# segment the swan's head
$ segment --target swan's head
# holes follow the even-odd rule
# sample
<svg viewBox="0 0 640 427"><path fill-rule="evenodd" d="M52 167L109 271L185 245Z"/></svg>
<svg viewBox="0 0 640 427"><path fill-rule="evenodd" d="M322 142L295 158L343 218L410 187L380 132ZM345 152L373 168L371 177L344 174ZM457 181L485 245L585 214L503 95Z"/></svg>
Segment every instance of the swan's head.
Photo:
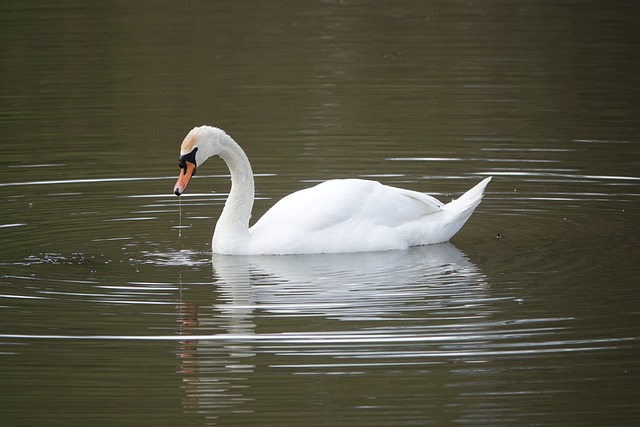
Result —
<svg viewBox="0 0 640 427"><path fill-rule="evenodd" d="M192 129L186 136L181 145L179 161L179 166L182 170L174 187L174 194L179 196L184 192L192 177L196 173L197 167L210 157L219 154L222 149L222 140L227 136L225 132L220 129L209 126L202 126Z"/></svg>

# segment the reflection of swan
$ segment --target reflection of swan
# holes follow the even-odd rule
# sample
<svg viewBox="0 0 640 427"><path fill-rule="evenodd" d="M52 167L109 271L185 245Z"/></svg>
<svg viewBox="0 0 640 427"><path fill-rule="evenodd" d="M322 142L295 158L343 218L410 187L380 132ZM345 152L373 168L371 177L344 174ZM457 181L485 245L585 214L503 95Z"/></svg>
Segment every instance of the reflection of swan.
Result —
<svg viewBox="0 0 640 427"><path fill-rule="evenodd" d="M185 294L182 304L196 307L197 316L190 312L190 322L180 321L181 329L188 323L188 334L196 335L217 330L209 339L185 340L179 349L185 396L185 411L206 416L210 423L218 425L235 424L226 420L238 413L251 413L265 403L259 399L273 392L273 383L263 379L276 375L280 384L285 380L280 373L270 373L273 367L303 363L298 359L307 356L315 363L328 367L334 362L342 372L345 364L371 364L370 360L361 361L363 357L392 356L389 360L375 360L375 364L406 362L408 353L441 351L432 345L451 344L452 329L449 325L456 324L458 333L472 332L475 336L482 327L472 319L484 322L490 311L481 306L490 294L483 273L452 244L446 243L396 251L288 256L241 256L213 255L215 304L211 307L206 301L211 294L211 288L198 286L192 288L196 295ZM417 337L427 341L414 342ZM349 355L357 352L356 360ZM456 318L464 319L455 324Z"/></svg>
<svg viewBox="0 0 640 427"><path fill-rule="evenodd" d="M386 186L374 181L356 179L327 181L314 187L293 193L280 201L249 229L248 225L254 199L254 184L252 170L247 157L238 144L222 130L208 126L193 128L185 138L181 147L180 167L183 169L174 188L176 196L183 193L197 167L211 156L218 155L227 163L231 174L232 184L228 199L216 226L212 243L213 252L227 254L302 254L374 251L398 249L447 241L463 226L481 200L486 186L491 178L487 178L456 200L447 204L423 193Z"/></svg>
<svg viewBox="0 0 640 427"><path fill-rule="evenodd" d="M337 318L369 317L402 312L414 309L426 310L441 308L443 302L453 304L457 298L468 302L470 298L484 296L486 291L484 277L472 263L451 243L423 246L400 251L369 252L342 254L324 254L297 256L251 256L233 257L213 254L213 264L220 291L226 295L226 304L219 306L219 310L228 313L232 311L251 319L251 312L256 309L277 314L294 316L315 315ZM241 323L239 318L231 323ZM410 307L418 301L418 306Z"/></svg>

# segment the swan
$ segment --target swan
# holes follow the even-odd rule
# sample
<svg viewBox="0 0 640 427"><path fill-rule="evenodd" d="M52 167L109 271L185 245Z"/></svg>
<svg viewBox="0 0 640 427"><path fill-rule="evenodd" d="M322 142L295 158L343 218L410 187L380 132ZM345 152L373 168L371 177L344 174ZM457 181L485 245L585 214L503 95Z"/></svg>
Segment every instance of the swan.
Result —
<svg viewBox="0 0 640 427"><path fill-rule="evenodd" d="M336 253L360 252L405 249L409 247L446 242L458 232L481 201L485 188L492 177L486 178L456 200L445 205L433 197L419 192L387 186L375 181L358 179L334 179L290 194L274 205L250 228L249 223L254 200L254 182L252 169L247 156L240 146L223 130L212 126L200 126L190 130L181 145L179 161L180 173L174 188L174 194L180 196L185 190L196 169L209 158L216 155L226 162L231 176L231 189L215 228L212 241L212 251L217 254L242 255Z"/></svg>

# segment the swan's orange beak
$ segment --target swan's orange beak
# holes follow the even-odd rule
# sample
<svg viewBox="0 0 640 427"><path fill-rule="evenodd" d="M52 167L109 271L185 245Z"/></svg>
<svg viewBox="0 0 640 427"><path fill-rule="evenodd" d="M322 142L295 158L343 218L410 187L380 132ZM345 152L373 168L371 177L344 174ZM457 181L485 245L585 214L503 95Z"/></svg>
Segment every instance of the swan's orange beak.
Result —
<svg viewBox="0 0 640 427"><path fill-rule="evenodd" d="M180 196L185 190L188 185L191 178L195 170L196 166L195 164L189 161L184 161L185 167L181 169L181 172L174 187L174 194Z"/></svg>

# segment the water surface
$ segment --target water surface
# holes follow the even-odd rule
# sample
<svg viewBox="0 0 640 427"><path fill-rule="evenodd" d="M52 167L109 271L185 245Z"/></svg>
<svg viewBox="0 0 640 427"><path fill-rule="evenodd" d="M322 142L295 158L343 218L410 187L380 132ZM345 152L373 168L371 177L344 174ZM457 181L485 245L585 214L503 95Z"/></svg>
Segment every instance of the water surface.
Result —
<svg viewBox="0 0 640 427"><path fill-rule="evenodd" d="M638 251L639 174L637 7L627 2L556 2L471 4L455 2L246 2L191 4L164 1L152 8L130 3L88 3L72 0L55 2L4 1L0 9L0 143L4 151L0 161L0 416L7 425L328 425L396 426L401 425L632 425L640 415ZM177 174L178 145L189 129L202 123L224 127L246 150L256 174L255 219L283 195L330 178L361 177L428 193L448 202L487 176L494 176L484 201L452 243L383 253L273 257L212 257L209 240L230 186L224 163L210 159L180 199L170 193Z"/></svg>

